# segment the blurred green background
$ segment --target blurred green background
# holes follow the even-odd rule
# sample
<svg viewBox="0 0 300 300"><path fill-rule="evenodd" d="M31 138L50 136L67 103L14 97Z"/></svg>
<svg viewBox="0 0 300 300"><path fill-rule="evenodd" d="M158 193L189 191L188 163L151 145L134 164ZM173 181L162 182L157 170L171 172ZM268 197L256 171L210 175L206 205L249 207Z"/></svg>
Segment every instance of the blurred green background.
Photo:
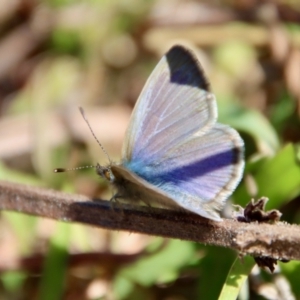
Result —
<svg viewBox="0 0 300 300"><path fill-rule="evenodd" d="M95 133L113 160L120 160L122 142L132 109L147 78L161 57L172 45L180 43L194 50L206 72L218 101L220 122L232 125L241 133L246 145L246 167L243 180L231 198L233 203L244 205L253 197L265 196L269 198L267 209L276 208L282 210L283 220L293 223L300 223L300 6L297 1L257 1L253 0L233 1L203 1L165 0L147 1L129 0L125 1L7 0L0 3L0 179L40 186L109 199L112 192L93 170L54 174L52 170L57 167L74 167L108 162L91 135L78 110L79 105L83 107ZM68 224L11 212L0 212L0 299L175 299L217 299L236 254L231 250L175 240L169 240L124 232L113 232L76 224ZM251 273L238 299L300 299L300 262L293 261L287 264L280 264L275 276L257 269ZM278 278L287 286L289 298L282 291Z"/></svg>

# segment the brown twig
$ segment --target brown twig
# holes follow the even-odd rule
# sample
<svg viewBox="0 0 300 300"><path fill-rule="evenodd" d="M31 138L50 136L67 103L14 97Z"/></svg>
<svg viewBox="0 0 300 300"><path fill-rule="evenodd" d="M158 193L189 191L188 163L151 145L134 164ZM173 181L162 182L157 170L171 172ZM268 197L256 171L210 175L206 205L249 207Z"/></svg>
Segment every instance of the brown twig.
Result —
<svg viewBox="0 0 300 300"><path fill-rule="evenodd" d="M110 202L101 200L92 201L86 197L58 192L9 182L0 181L0 209L14 211L70 222L77 222L114 230L124 230L146 234L193 241L206 244L221 246L237 250L242 253L257 256L267 256L275 259L300 260L300 226L287 224L280 222L274 225L253 223L242 223L228 219L221 222L215 222L191 213L174 211L164 209L135 206L123 204L121 208L116 205L113 209Z"/></svg>

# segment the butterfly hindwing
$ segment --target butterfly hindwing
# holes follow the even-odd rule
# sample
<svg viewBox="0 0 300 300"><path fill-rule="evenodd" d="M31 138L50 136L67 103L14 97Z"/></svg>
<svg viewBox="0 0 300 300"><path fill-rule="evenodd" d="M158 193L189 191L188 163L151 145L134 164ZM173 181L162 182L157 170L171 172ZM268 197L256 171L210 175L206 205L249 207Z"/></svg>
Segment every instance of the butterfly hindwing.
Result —
<svg viewBox="0 0 300 300"><path fill-rule="evenodd" d="M216 124L208 133L200 137L194 136L187 140L182 144L168 152L162 160L153 165L143 165L138 161L131 161L125 164L127 168L154 186L158 187L179 205L191 211L211 219L220 220L218 212L224 205L225 201L236 187L240 180L243 169L243 155L241 149L243 146L243 142L235 130L227 126L220 124Z"/></svg>

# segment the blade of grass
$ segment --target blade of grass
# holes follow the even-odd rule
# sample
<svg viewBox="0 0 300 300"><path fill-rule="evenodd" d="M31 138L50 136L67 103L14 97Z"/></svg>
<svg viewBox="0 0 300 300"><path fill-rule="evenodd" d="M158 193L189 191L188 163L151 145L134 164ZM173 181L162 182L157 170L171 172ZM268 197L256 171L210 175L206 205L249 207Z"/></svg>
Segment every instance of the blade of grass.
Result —
<svg viewBox="0 0 300 300"><path fill-rule="evenodd" d="M236 300L242 287L255 264L255 263L254 259L250 256L246 256L241 259L238 256L232 265L232 266L229 272L219 297L218 300Z"/></svg>
<svg viewBox="0 0 300 300"><path fill-rule="evenodd" d="M40 291L38 299L48 300L55 299L62 299L64 286L65 276L67 264L68 252L68 247L70 234L70 225L65 223L59 222L57 228L57 229L51 240L48 254L45 263L40 285Z"/></svg>

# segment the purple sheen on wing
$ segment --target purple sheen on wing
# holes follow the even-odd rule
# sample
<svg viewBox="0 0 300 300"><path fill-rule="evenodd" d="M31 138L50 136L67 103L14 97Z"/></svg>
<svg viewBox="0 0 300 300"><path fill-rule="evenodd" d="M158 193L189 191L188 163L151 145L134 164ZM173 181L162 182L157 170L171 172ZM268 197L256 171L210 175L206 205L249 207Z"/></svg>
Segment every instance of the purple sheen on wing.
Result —
<svg viewBox="0 0 300 300"><path fill-rule="evenodd" d="M147 148L149 154L161 151L165 151L167 147L172 148L182 141L186 136L191 135L196 132L202 127L204 131L210 117L209 107L214 103L214 99L209 98L211 94L194 87L180 85L173 83L164 84L163 88L153 87L152 95L147 108L151 113L148 118L144 118L138 126L138 130L141 136L135 141L132 153L132 159L140 155L139 152ZM158 83L169 81L169 79L165 78L165 74L160 74L161 78L157 78ZM164 136L171 136L173 137L168 144L160 142L165 140ZM212 117L212 123L216 120ZM159 98L161 101L154 101ZM189 101L189 99L194 99L194 101Z"/></svg>
<svg viewBox="0 0 300 300"><path fill-rule="evenodd" d="M215 97L209 92L209 85L201 68L191 52L179 46L175 46L160 61L150 76L135 106L127 132L123 147L122 157L126 160L134 160L139 157L144 156L144 152L152 156L153 159L174 147L189 135L192 135L201 130L204 135L215 123L217 116L217 110ZM166 136L173 138L166 143Z"/></svg>
<svg viewBox="0 0 300 300"><path fill-rule="evenodd" d="M123 165L148 182L158 187L167 192L170 192L170 188L175 186L187 194L193 194L199 197L203 200L209 200L216 196L219 192L233 176L233 167L237 159L237 149L230 149L201 159L198 159L186 165L181 165L173 169L171 164L167 170L162 169L160 165L148 165L141 161L133 161L127 162Z"/></svg>

